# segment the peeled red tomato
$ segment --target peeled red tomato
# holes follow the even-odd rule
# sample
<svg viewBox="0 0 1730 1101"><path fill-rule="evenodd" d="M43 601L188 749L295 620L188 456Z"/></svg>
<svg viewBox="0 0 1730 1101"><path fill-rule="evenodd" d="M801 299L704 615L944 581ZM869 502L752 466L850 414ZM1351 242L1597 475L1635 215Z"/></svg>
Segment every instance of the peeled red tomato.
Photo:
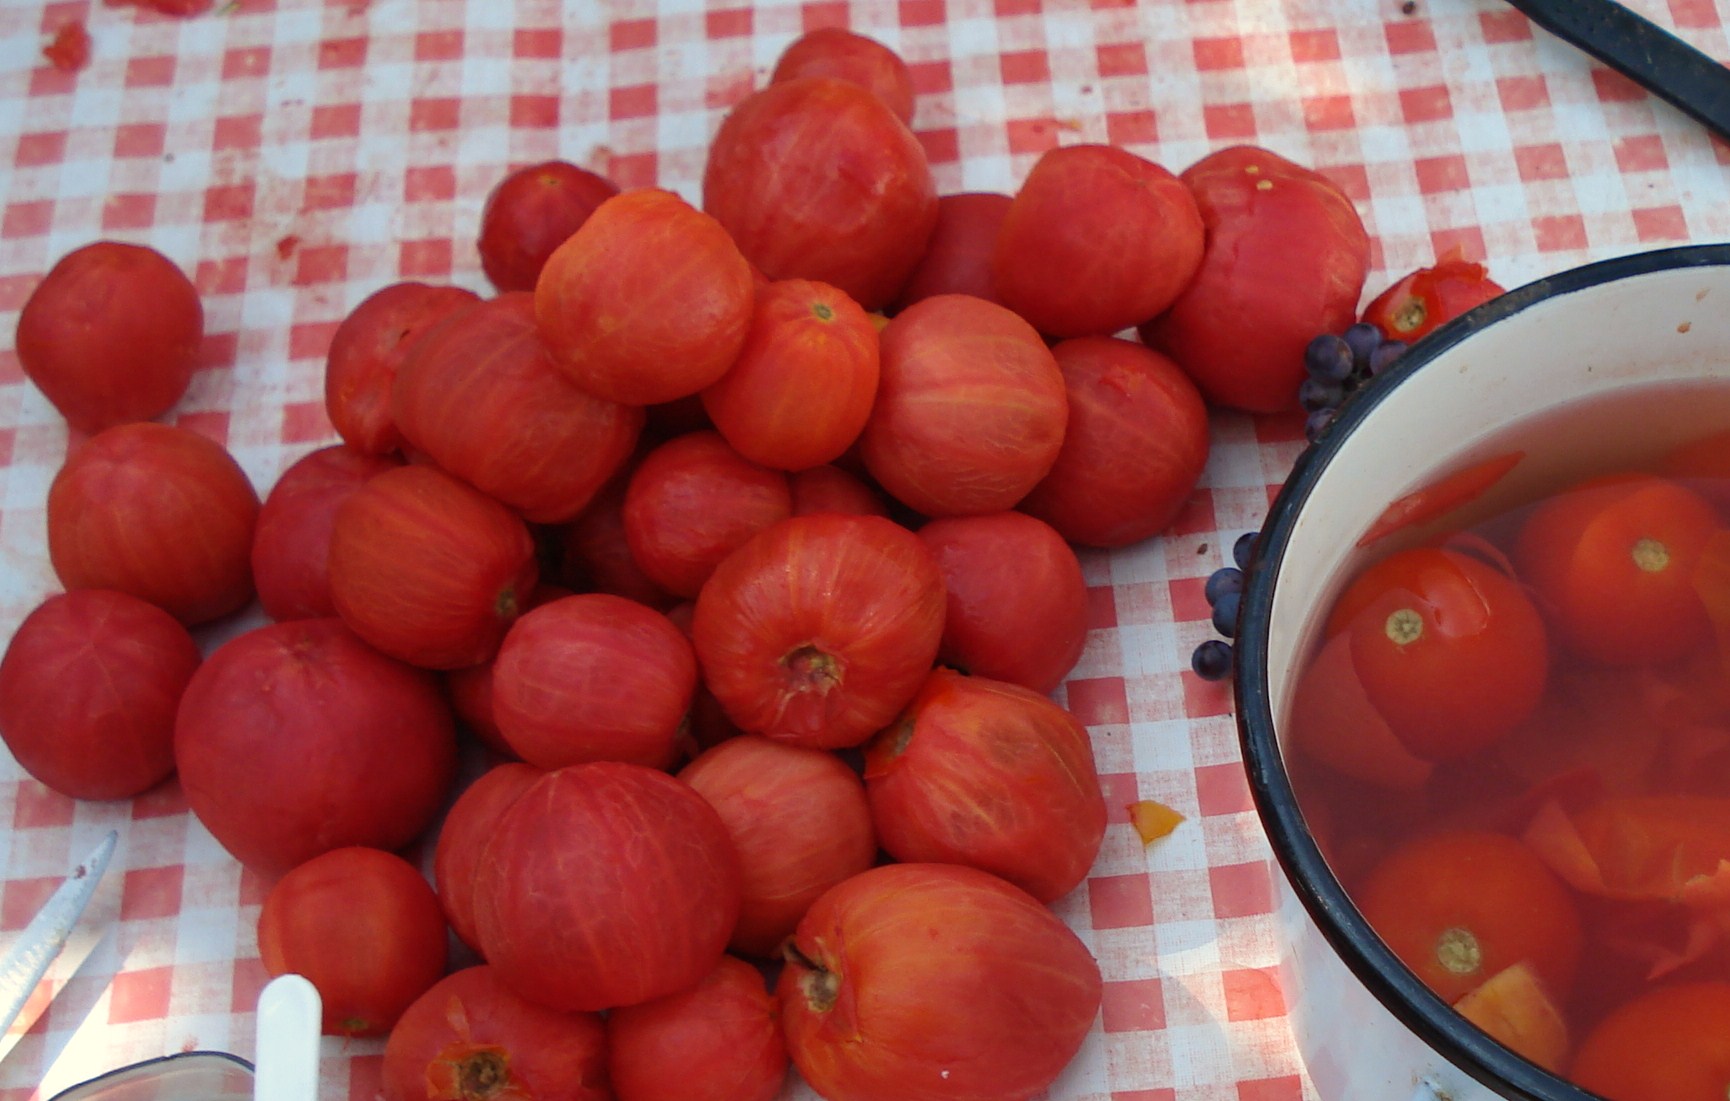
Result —
<svg viewBox="0 0 1730 1101"><path fill-rule="evenodd" d="M558 1010L596 1010L636 1004L694 986L718 964L740 911L740 867L727 830L714 810L691 788L658 769L618 762L597 762L561 768L535 781L500 815L474 884L474 909L481 950L507 987L527 999Z"/></svg>
<svg viewBox="0 0 1730 1101"><path fill-rule="evenodd" d="M777 988L790 1055L807 1082L828 1101L1023 1101L1045 1089L1076 1055L1101 1005L1102 982L1098 964L1074 932L1035 898L991 874L955 864L892 864L871 869L834 887L817 901L801 922Z"/></svg>
<svg viewBox="0 0 1730 1101"><path fill-rule="evenodd" d="M577 231L549 256L534 289L537 327L556 363L576 385L602 398L633 405L659 404L697 393L725 373L744 342L754 301L751 267L720 223L669 191L649 188L626 191L601 203Z"/></svg>
<svg viewBox="0 0 1730 1101"><path fill-rule="evenodd" d="M838 79L810 76L774 82L740 101L722 122L711 145L703 179L703 207L725 227L744 254L769 280L813 279L838 287L869 311L891 302L923 254L937 219L937 193L923 147L890 107L860 85Z"/></svg>
<svg viewBox="0 0 1730 1101"><path fill-rule="evenodd" d="M1152 319L1167 308L1194 276L1203 256L1204 227L1196 201L1181 179L1163 167L1112 145L1076 144L1046 151L1031 169L1008 210L997 235L992 260L994 296L1044 333L1057 337L1108 335Z"/></svg>
<svg viewBox="0 0 1730 1101"><path fill-rule="evenodd" d="M867 470L891 495L919 513L932 517L995 512L1015 506L1051 468L1063 443L1068 401L1058 364L1034 328L1007 308L968 295L948 294L925 299L897 315L882 332L879 393L860 440L859 451Z"/></svg>
<svg viewBox="0 0 1730 1101"><path fill-rule="evenodd" d="M1065 895L1084 879L1098 853L1105 830L1106 812L1087 729L1072 715L1045 696L1022 686L937 668L901 718L878 735L867 747L865 781L877 836L887 852L899 860L961 863L997 874L1046 903Z"/></svg>
<svg viewBox="0 0 1730 1101"><path fill-rule="evenodd" d="M329 849L359 844L393 851L418 837L442 807L455 774L456 748L453 719L432 675L385 656L365 644L335 618L294 621L257 628L220 645L193 676L182 697L176 720L174 749L181 782L192 812L227 850L247 866L267 874L278 874Z"/></svg>
<svg viewBox="0 0 1730 1101"><path fill-rule="evenodd" d="M742 729L799 745L828 749L857 745L889 722L918 690L936 654L943 626L944 587L935 559L916 535L890 520L872 516L818 514L787 519L762 531L721 563L697 597L691 633L706 684L729 717Z"/></svg>
<svg viewBox="0 0 1730 1101"><path fill-rule="evenodd" d="M122 591L163 608L190 627L239 611L255 594L249 562L260 501L245 472L223 446L189 429L152 422L136 422L105 429L75 447L49 487L47 502L47 550L57 576L67 589L106 588Z"/></svg>
<svg viewBox="0 0 1730 1101"><path fill-rule="evenodd" d="M578 387L553 362L537 333L532 295L514 291L458 311L423 335L397 372L391 395L391 413L405 441L444 469L519 512L532 523L558 523L574 517L630 457L645 419L641 409L596 397Z"/></svg>

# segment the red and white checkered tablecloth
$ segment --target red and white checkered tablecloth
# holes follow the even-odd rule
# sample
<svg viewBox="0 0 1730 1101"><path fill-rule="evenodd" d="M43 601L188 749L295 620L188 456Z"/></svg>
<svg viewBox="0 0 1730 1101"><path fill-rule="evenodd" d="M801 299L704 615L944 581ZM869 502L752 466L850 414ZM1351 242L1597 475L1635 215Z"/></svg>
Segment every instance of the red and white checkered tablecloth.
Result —
<svg viewBox="0 0 1730 1101"><path fill-rule="evenodd" d="M1219 146L1252 141L1327 172L1354 197L1375 243L1369 294L1457 243L1509 287L1578 263L1651 247L1730 238L1730 146L1493 0L532 0L233 0L188 19L86 0L0 0L0 333L11 334L20 304L58 256L97 237L150 243L193 273L207 308L206 362L172 419L226 442L262 492L294 458L335 438L322 407L323 356L336 323L368 293L398 278L446 281L486 292L473 242L485 194L510 167L558 156L628 185L660 184L697 201L705 146L726 108L765 79L778 53L805 28L841 23L886 42L910 61L920 95L914 122L943 190L1012 190L1042 149L1080 141L1119 143L1176 171ZM1059 695L1091 728L1114 820L1091 878L1056 907L1099 957L1106 981L1102 1016L1049 1101L1288 1101L1315 1096L1291 1043L1279 986L1267 849L1241 771L1228 691L1188 672L1189 651L1211 633L1202 585L1240 532L1256 527L1302 442L1297 419L1216 415L1213 456L1192 505L1168 535L1122 552L1086 556L1094 627L1083 659ZM264 884L240 870L189 815L173 782L131 802L75 804L29 779L0 759L0 939L16 933L66 871L111 827L120 829L120 850L74 947L50 975L59 995L0 1060L0 1101L44 1097L114 1065L190 1048L252 1052L253 1004L264 979L253 932ZM56 585L45 551L44 493L68 446L66 427L0 346L0 639ZM1717 57L1730 57L1728 0L1635 0L1632 6ZM322 1098L373 1101L382 1043L325 1039ZM86 20L94 54L84 72L57 72L39 52L62 23ZM1145 851L1123 810L1139 797L1168 803L1188 820Z"/></svg>

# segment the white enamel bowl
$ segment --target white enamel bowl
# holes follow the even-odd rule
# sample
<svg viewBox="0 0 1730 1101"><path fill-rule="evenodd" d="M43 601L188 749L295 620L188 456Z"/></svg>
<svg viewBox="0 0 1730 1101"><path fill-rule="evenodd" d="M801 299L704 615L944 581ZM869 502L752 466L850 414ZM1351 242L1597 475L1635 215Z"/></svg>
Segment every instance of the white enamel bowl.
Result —
<svg viewBox="0 0 1730 1101"><path fill-rule="evenodd" d="M1502 427L1579 398L1664 381L1686 382L1730 375L1730 245L1704 245L1637 254L1573 269L1510 292L1439 329L1411 349L1393 369L1353 397L1335 424L1302 456L1271 509L1248 579L1237 637L1236 706L1246 764L1257 805L1283 874L1277 877L1283 946L1282 973L1297 1043L1322 1101L1523 1099L1527 1101L1588 1101L1592 1096L1513 1054L1467 1024L1419 982L1372 933L1323 859L1295 801L1281 754L1281 731L1298 670L1328 605L1365 557L1353 547L1388 503L1492 451L1486 439ZM1547 460L1540 447L1515 470L1540 475Z"/></svg>

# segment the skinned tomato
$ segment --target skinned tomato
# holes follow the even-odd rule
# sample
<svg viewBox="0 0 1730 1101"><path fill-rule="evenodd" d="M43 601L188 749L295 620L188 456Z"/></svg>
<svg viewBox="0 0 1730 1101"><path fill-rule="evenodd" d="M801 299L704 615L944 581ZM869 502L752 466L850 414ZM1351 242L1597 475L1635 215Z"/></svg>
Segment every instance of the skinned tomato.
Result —
<svg viewBox="0 0 1730 1101"><path fill-rule="evenodd" d="M1203 256L1204 230L1196 199L1184 182L1161 166L1112 145L1078 144L1046 150L1028 173L1006 214L996 239L992 262L994 296L1042 332L1057 337L1108 335L1147 321L1166 310L1195 274Z"/></svg>
<svg viewBox="0 0 1730 1101"><path fill-rule="evenodd" d="M1730 982L1700 981L1652 989L1613 1011L1584 1038L1569 1069L1569 1077L1584 1088L1617 1101L1718 1101L1730 1092Z"/></svg>
<svg viewBox="0 0 1730 1101"><path fill-rule="evenodd" d="M1588 480L1538 505L1522 525L1513 546L1513 560L1551 624L1556 643L1596 663L1615 665L1663 665L1680 659L1709 637L1711 624L1694 582L1695 570L1707 543L1723 523L1707 501L1679 485L1651 475L1618 475Z"/></svg>
<svg viewBox="0 0 1730 1101"><path fill-rule="evenodd" d="M475 883L475 914L482 950L502 981L522 996L559 1010L593 1010L637 1004L691 987L717 966L741 907L739 864L724 824L702 796L664 772L626 763L598 762L558 769L535 781L501 814Z"/></svg>
<svg viewBox="0 0 1730 1101"><path fill-rule="evenodd" d="M1089 737L1081 722L1048 698L1021 686L937 668L901 717L867 746L865 781L876 831L883 848L898 860L960 863L999 875L1047 904L1068 893L1087 876L1103 839L1107 817Z"/></svg>
<svg viewBox="0 0 1730 1101"><path fill-rule="evenodd" d="M1457 550L1421 547L1393 554L1365 570L1348 586L1330 614L1325 634L1347 634L1352 666L1370 703L1402 745L1414 755L1428 761L1452 760L1472 754L1500 740L1533 713L1542 698L1549 668L1548 639L1543 621L1524 589L1497 569Z"/></svg>
<svg viewBox="0 0 1730 1101"><path fill-rule="evenodd" d="M812 279L840 288L866 310L876 310L892 300L923 253L935 224L938 209L935 187L923 147L889 106L857 84L831 78L803 77L773 83L747 97L725 116L710 146L703 178L703 206L732 236L743 253L769 280Z"/></svg>
<svg viewBox="0 0 1730 1101"><path fill-rule="evenodd" d="M810 280L782 280L758 291L750 332L737 360L722 378L701 393L702 405L721 436L746 459L772 468L795 471L835 461L854 443L869 417L879 378L878 332L864 311L840 290Z"/></svg>
<svg viewBox="0 0 1730 1101"><path fill-rule="evenodd" d="M392 417L405 440L444 469L514 509L532 523L558 523L576 516L632 454L644 421L643 410L593 396L578 388L554 365L537 333L532 295L508 293L465 309L426 331L398 370L392 392Z"/></svg>
<svg viewBox="0 0 1730 1101"><path fill-rule="evenodd" d="M552 160L516 169L500 180L489 194L482 209L477 247L485 275L499 292L533 291L545 262L552 252L583 224L596 207L619 192L617 185L597 174L564 161Z"/></svg>
<svg viewBox="0 0 1730 1101"><path fill-rule="evenodd" d="M258 945L265 968L273 976L292 973L306 977L320 993L325 1034L347 1036L383 1035L393 1026L406 1008L445 974L447 952L445 919L432 888L413 865L391 853L367 847L346 847L323 853L294 868L272 886L261 907L258 922Z"/></svg>
<svg viewBox="0 0 1730 1101"><path fill-rule="evenodd" d="M649 578L632 554L625 536L624 506L629 474L635 470L630 466L604 488L583 512L572 521L554 530L561 578L574 590L612 593L664 611L679 601Z"/></svg>
<svg viewBox="0 0 1730 1101"><path fill-rule="evenodd" d="M780 1032L778 1009L757 969L741 960L724 956L714 970L693 988L646 1003L617 1009L606 1018L609 1076L618 1101L771 1101L780 1095L790 1061Z"/></svg>
<svg viewBox="0 0 1730 1101"><path fill-rule="evenodd" d="M1206 465L1210 447L1208 411L1202 397L1181 369L1164 355L1129 341L1107 337L1084 337L1060 342L1051 349L1064 380L1068 412L1062 445L1049 471L1016 507L1047 522L1071 543L1108 548L1126 546L1167 530L1188 502Z"/></svg>
<svg viewBox="0 0 1730 1101"><path fill-rule="evenodd" d="M188 805L213 836L243 864L265 873L280 873L323 852L353 844L396 850L420 835L441 808L455 775L456 749L452 716L431 674L381 655L334 619L296 620L254 629L219 646L193 676L182 697L175 725L175 757Z"/></svg>
<svg viewBox="0 0 1730 1101"><path fill-rule="evenodd" d="M433 876L438 901L452 931L468 946L478 949L479 939L474 910L474 885L486 845L502 813L544 773L531 765L508 761L493 766L478 777L454 800L439 829L434 853Z"/></svg>
<svg viewBox="0 0 1730 1101"><path fill-rule="evenodd" d="M1572 985L1584 943L1578 910L1567 889L1534 852L1516 839L1488 832L1454 831L1424 836L1402 844L1374 867L1354 894L1360 910L1373 929L1412 971L1444 1000L1454 1002L1511 965L1527 961L1548 990L1564 998Z"/></svg>
<svg viewBox="0 0 1730 1101"><path fill-rule="evenodd" d="M880 517L822 514L788 519L765 529L720 564L697 598L691 633L706 684L726 712L742 729L797 744L828 749L857 745L890 721L915 694L930 668L941 638L944 604L943 578L929 550L912 532Z"/></svg>
<svg viewBox="0 0 1730 1101"><path fill-rule="evenodd" d="M493 753L505 758L515 759L519 756L499 731L493 708L493 671L497 658L496 653L493 658L477 665L462 667L446 671L443 680L447 696L458 719L464 728ZM525 605L523 613L548 603L574 594L569 588L555 583L538 582Z"/></svg>
<svg viewBox="0 0 1730 1101"><path fill-rule="evenodd" d="M625 493L622 517L625 541L637 566L655 586L678 597L694 598L720 562L759 531L791 514L791 497L786 474L740 456L716 431L702 431L671 439L645 455L632 473Z"/></svg>
<svg viewBox="0 0 1730 1101"><path fill-rule="evenodd" d="M547 769L594 760L619 760L664 769L677 755L679 734L697 683L696 659L684 634L661 613L623 597L593 593L564 597L529 611L512 625L501 646L493 670L493 716L506 743L528 763Z"/></svg>
<svg viewBox="0 0 1730 1101"><path fill-rule="evenodd" d="M931 549L945 580L946 600L943 635L937 661L978 676L1014 682L1040 693L1051 693L1075 665L1086 643L1088 612L1087 588L1076 553L1050 525L1024 513L1012 511L929 521L917 530L918 537Z"/></svg>
<svg viewBox="0 0 1730 1101"><path fill-rule="evenodd" d="M856 476L835 465L824 464L790 474L791 514L797 516L825 512L861 515L889 516L888 504L880 492Z"/></svg>
<svg viewBox="0 0 1730 1101"><path fill-rule="evenodd" d="M1079 1050L1102 1000L1099 966L1076 935L1035 898L988 873L956 865L892 864L860 873L822 895L801 923L776 989L792 1061L812 1088L831 1101L999 1101L1036 1095L1053 1081Z"/></svg>
<svg viewBox="0 0 1730 1101"><path fill-rule="evenodd" d="M1433 764L1414 755L1398 738L1368 696L1354 664L1352 636L1342 631L1328 639L1304 670L1293 697L1289 724L1291 745L1301 753L1346 776L1384 788L1415 792L1426 784L1435 770Z"/></svg>
<svg viewBox="0 0 1730 1101"><path fill-rule="evenodd" d="M869 473L892 496L926 517L998 512L1014 506L1050 471L1062 445L1068 409L1063 379L1055 358L1031 326L1003 306L962 295L943 295L923 300L892 319L881 334L881 374L877 399L860 440L860 454Z"/></svg>
<svg viewBox="0 0 1730 1101"><path fill-rule="evenodd" d="M388 1101L614 1101L607 1079L604 1023L598 1014L558 1012L522 999L500 982L491 967L483 965L460 970L439 981L404 1012L384 1047L381 1090Z"/></svg>
<svg viewBox="0 0 1730 1101"><path fill-rule="evenodd" d="M1533 1062L1555 1073L1562 1073L1570 1048L1568 1026L1552 996L1529 963L1521 961L1490 977L1454 1004L1460 1014L1505 1046Z"/></svg>
<svg viewBox="0 0 1730 1101"><path fill-rule="evenodd" d="M715 808L725 824L740 856L743 891L741 914L728 945L736 952L759 957L773 957L813 902L825 890L872 865L878 850L864 787L859 778L835 753L790 745L751 734L730 738L697 756L677 774Z"/></svg>
<svg viewBox="0 0 1730 1101"><path fill-rule="evenodd" d="M1378 327L1386 339L1413 343L1444 323L1503 293L1504 289L1488 277L1488 271L1481 263L1465 260L1462 247L1456 246L1431 266L1418 269L1403 277L1376 297L1363 312L1362 320Z"/></svg>
<svg viewBox="0 0 1730 1101"><path fill-rule="evenodd" d="M332 335L324 379L325 408L330 421L344 441L360 451L379 454L398 450L402 441L391 416L391 394L396 371L420 334L453 312L480 299L467 289L408 281L391 284L373 293L348 313Z"/></svg>
<svg viewBox="0 0 1730 1101"><path fill-rule="evenodd" d="M839 27L825 27L808 31L790 44L778 59L770 77L772 83L807 77L830 77L859 85L874 94L904 123L911 126L915 104L915 92L910 71L904 60L890 48L875 40Z"/></svg>
<svg viewBox="0 0 1730 1101"><path fill-rule="evenodd" d="M203 340L204 316L199 293L181 269L159 251L140 245L100 240L62 256L32 292L18 315L14 344L22 370L71 426L89 434L123 423L150 420L172 409L188 388Z"/></svg>
<svg viewBox="0 0 1730 1101"><path fill-rule="evenodd" d="M991 260L999 231L1014 200L1009 194L980 192L939 196L936 225L919 262L896 298L896 312L924 299L941 294L960 293L997 302Z"/></svg>
<svg viewBox="0 0 1730 1101"><path fill-rule="evenodd" d="M1140 327L1141 339L1171 356L1195 382L1210 404L1251 412L1278 412L1296 407L1298 387L1305 376L1304 350L1317 333L1342 331L1354 321L1369 263L1369 239L1351 199L1327 178L1260 147L1234 146L1208 154L1180 174L1194 195L1207 230L1201 267L1167 312ZM1293 278L1294 257L1303 257L1303 278Z"/></svg>
<svg viewBox="0 0 1730 1101"><path fill-rule="evenodd" d="M146 421L107 428L75 447L49 487L47 502L47 550L57 576L67 589L106 588L129 593L166 610L188 625L205 623L241 609L254 595L250 558L260 501L244 471L220 444L189 430Z"/></svg>
<svg viewBox="0 0 1730 1101"><path fill-rule="evenodd" d="M77 799L119 799L139 794L165 779L174 770L173 739L175 715L183 693L202 657L187 628L163 610L122 592L93 589L53 595L23 618L0 660L0 734L19 765L48 788Z"/></svg>
<svg viewBox="0 0 1730 1101"><path fill-rule="evenodd" d="M329 545L336 510L346 496L375 475L400 465L396 459L362 452L342 443L310 451L284 471L266 496L257 519L251 551L251 567L259 601L268 615L278 621L336 615L329 591L328 564Z"/></svg>
<svg viewBox="0 0 1730 1101"><path fill-rule="evenodd" d="M640 188L608 199L547 260L535 288L535 313L540 333L555 362L576 385L605 399L632 405L663 403L694 394L721 377L736 357L749 328L753 297L751 268L721 223L669 191Z"/></svg>
<svg viewBox="0 0 1730 1101"><path fill-rule="evenodd" d="M534 544L525 523L505 507L435 468L415 465L380 473L346 498L336 512L328 558L332 601L342 619L365 641L393 657L428 668L448 669L477 664L490 658L538 579Z"/></svg>

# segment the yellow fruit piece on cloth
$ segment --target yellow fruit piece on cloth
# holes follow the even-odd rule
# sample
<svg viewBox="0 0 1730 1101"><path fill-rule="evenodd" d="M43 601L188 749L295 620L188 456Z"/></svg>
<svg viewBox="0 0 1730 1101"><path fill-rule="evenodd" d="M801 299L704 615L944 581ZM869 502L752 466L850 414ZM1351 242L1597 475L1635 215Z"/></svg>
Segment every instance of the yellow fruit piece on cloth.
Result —
<svg viewBox="0 0 1730 1101"><path fill-rule="evenodd" d="M1157 801L1141 800L1129 805L1128 809L1131 821L1141 838L1144 846L1168 835L1185 819L1183 815Z"/></svg>
<svg viewBox="0 0 1730 1101"><path fill-rule="evenodd" d="M1509 1049L1548 1070L1558 1071L1566 1061L1569 1045L1567 1026L1537 975L1527 963L1522 962L1501 970L1455 1003L1456 1010L1469 1021Z"/></svg>

